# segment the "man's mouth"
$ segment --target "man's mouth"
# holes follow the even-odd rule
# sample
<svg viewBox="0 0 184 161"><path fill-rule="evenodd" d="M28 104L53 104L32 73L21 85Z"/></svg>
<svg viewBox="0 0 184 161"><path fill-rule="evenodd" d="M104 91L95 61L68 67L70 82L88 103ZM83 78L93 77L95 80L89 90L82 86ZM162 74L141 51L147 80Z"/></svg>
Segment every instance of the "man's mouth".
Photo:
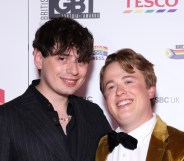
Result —
<svg viewBox="0 0 184 161"><path fill-rule="evenodd" d="M131 99L126 99L128 100L124 100L117 103L117 105L118 107L123 106L124 106L133 102L133 100Z"/></svg>

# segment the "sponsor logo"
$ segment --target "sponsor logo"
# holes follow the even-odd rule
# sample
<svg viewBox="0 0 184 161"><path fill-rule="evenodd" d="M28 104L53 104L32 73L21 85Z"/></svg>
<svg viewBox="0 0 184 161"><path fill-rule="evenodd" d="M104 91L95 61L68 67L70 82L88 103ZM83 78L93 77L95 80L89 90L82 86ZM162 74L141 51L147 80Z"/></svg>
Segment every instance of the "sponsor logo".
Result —
<svg viewBox="0 0 184 161"><path fill-rule="evenodd" d="M122 12L127 14L130 13L172 13L177 11L177 7L179 2L178 1L180 0L126 0L124 1L125 5L125 10Z"/></svg>
<svg viewBox="0 0 184 161"><path fill-rule="evenodd" d="M0 90L0 105L4 103L5 101L5 91L1 89Z"/></svg>
<svg viewBox="0 0 184 161"><path fill-rule="evenodd" d="M104 46L94 46L93 59L94 60L105 60L108 54L108 48Z"/></svg>
<svg viewBox="0 0 184 161"><path fill-rule="evenodd" d="M41 21L45 21L49 20L49 0L40 0L40 19Z"/></svg>
<svg viewBox="0 0 184 161"><path fill-rule="evenodd" d="M41 11L41 20L47 20L51 18L58 17L60 16L67 17L75 19L93 19L100 18L100 13L98 12L94 12L94 0L41 0L41 7L40 5Z"/></svg>
<svg viewBox="0 0 184 161"><path fill-rule="evenodd" d="M176 104L180 103L180 98L178 97L156 97L155 100L156 103L178 103Z"/></svg>
<svg viewBox="0 0 184 161"><path fill-rule="evenodd" d="M166 56L171 59L184 59L184 45L176 45L175 49L166 49Z"/></svg>

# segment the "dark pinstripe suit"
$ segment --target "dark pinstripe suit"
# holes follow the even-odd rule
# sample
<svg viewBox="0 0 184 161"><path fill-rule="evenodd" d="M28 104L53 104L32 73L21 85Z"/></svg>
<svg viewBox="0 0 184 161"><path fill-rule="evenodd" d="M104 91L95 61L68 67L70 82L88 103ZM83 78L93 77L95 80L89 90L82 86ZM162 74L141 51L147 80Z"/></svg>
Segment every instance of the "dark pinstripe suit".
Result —
<svg viewBox="0 0 184 161"><path fill-rule="evenodd" d="M0 161L71 161L69 154L65 151L64 142L62 137L59 132L56 128L51 121L39 107L40 105L32 92L28 87L28 90L21 96L7 103L0 107ZM95 156L95 152L98 145L99 139L109 131L111 130L109 125L106 119L101 110L97 105L76 96L73 96L74 110L76 117L76 122L78 125L78 138L77 157L75 161L94 161Z"/></svg>

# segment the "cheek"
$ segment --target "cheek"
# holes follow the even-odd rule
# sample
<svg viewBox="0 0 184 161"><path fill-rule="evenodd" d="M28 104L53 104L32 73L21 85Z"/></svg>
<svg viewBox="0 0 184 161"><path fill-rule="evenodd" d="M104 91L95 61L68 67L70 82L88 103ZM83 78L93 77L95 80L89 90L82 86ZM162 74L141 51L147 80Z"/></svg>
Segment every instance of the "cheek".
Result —
<svg viewBox="0 0 184 161"><path fill-rule="evenodd" d="M109 110L112 111L113 106L115 106L115 100L113 95L112 94L108 94L106 97L106 103Z"/></svg>
<svg viewBox="0 0 184 161"><path fill-rule="evenodd" d="M149 93L147 89L143 88L138 88L140 89L136 89L134 92L134 93L139 100L140 100L140 103L146 101L144 100L149 100Z"/></svg>
<svg viewBox="0 0 184 161"><path fill-rule="evenodd" d="M54 70L56 68L53 63L49 62L45 62L43 63L42 64L42 69L45 70L49 70L47 71L51 70Z"/></svg>
<svg viewBox="0 0 184 161"><path fill-rule="evenodd" d="M83 66L85 67L80 67L78 68L79 70L80 75L85 77L87 74L88 70L88 66Z"/></svg>
<svg viewBox="0 0 184 161"><path fill-rule="evenodd" d="M87 69L82 71L82 75L85 76L87 75L87 71L89 71Z"/></svg>
<svg viewBox="0 0 184 161"><path fill-rule="evenodd" d="M147 90L145 86L141 85L136 85L130 88L129 89L130 92L137 94L143 93L147 93Z"/></svg>

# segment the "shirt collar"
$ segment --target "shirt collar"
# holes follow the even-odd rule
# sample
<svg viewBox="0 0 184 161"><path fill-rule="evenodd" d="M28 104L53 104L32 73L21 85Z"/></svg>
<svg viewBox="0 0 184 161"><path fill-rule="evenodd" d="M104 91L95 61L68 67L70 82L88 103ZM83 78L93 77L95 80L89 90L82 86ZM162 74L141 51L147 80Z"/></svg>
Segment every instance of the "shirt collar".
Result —
<svg viewBox="0 0 184 161"><path fill-rule="evenodd" d="M36 79L38 80L33 80L31 85L30 86L31 89L36 96L36 97L39 101L41 104L41 106L40 107L45 110L48 111L54 111L54 109L52 105L47 98L42 95L36 88L36 86L40 83L40 79ZM72 97L69 96L69 100L67 108L67 113L68 115L72 115L73 117L73 108L72 101Z"/></svg>
<svg viewBox="0 0 184 161"><path fill-rule="evenodd" d="M129 135L130 135L137 139L139 144L140 143L147 137L147 136L151 134L153 130L156 123L156 115L157 114L153 113L153 117L142 125L129 133ZM118 127L116 130L116 132L121 132L122 130Z"/></svg>

